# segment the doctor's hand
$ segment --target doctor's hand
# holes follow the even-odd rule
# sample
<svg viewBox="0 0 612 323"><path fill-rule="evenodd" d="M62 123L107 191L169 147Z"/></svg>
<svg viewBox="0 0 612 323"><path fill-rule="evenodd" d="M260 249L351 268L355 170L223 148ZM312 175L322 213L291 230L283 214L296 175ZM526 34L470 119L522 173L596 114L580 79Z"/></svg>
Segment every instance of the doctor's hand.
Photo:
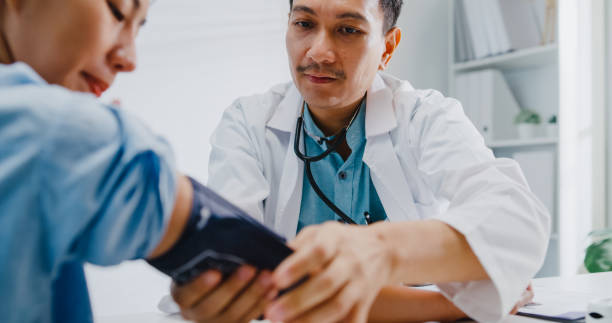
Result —
<svg viewBox="0 0 612 323"><path fill-rule="evenodd" d="M242 266L234 274L223 281L221 273L212 270L206 272L187 285L182 286L172 285L171 292L173 298L180 308L182 316L188 320L198 322L248 322L262 315L265 307L276 294L272 291L272 276L270 272L262 272L258 274L255 268L248 266Z"/></svg>
<svg viewBox="0 0 612 323"><path fill-rule="evenodd" d="M512 315L517 314L518 311L523 307L532 302L534 298L534 294L533 289L531 283L523 293L520 299L512 310L511 313Z"/></svg>
<svg viewBox="0 0 612 323"><path fill-rule="evenodd" d="M278 267L273 274L275 286L280 290L290 287L304 277L309 277L306 281L284 295L266 308L266 319L277 322L366 322L371 306L381 288L388 283L391 272L391 258L379 236L367 227L351 226L332 222L321 225L308 227L301 232L296 239L288 244L296 251L282 263Z"/></svg>

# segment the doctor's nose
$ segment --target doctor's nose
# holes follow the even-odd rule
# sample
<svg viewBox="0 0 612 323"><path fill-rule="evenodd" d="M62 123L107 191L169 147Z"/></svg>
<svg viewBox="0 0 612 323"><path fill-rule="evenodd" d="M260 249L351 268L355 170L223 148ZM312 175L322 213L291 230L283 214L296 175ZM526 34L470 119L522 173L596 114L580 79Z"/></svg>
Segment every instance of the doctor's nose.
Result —
<svg viewBox="0 0 612 323"><path fill-rule="evenodd" d="M326 32L321 32L313 41L310 48L307 53L308 58L312 59L315 62L321 64L330 64L335 63L335 58L336 58L333 45L333 42L327 34Z"/></svg>

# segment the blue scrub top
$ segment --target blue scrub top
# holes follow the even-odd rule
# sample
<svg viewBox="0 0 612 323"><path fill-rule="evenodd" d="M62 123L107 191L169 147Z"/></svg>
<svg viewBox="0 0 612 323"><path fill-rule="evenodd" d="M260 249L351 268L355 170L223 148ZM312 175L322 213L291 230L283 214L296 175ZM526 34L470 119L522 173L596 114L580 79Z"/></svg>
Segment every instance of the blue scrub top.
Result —
<svg viewBox="0 0 612 323"><path fill-rule="evenodd" d="M87 262L99 265L112 265L128 259L144 258L152 251L161 238L174 203L176 177L172 154L168 144L142 124L122 111L103 105L91 95L72 92L61 87L49 85L27 65L18 63L11 65L0 65L0 320L4 323L21 322L90 322L92 318L82 264Z"/></svg>
<svg viewBox="0 0 612 323"><path fill-rule="evenodd" d="M333 203L358 224L366 224L364 212L369 212L373 221L385 221L387 217L381 202L371 179L369 167L362 161L366 143L365 126L366 105L364 100L356 117L346 134L347 143L351 150L351 155L344 161L338 152L333 152L322 160L311 163L311 169L315 180L323 192ZM307 226L340 219L318 196L311 186L304 169L304 175L301 206L297 230L298 232ZM307 107L304 112L305 144L309 156L320 155L328 148L327 142L316 140L325 137L314 121Z"/></svg>

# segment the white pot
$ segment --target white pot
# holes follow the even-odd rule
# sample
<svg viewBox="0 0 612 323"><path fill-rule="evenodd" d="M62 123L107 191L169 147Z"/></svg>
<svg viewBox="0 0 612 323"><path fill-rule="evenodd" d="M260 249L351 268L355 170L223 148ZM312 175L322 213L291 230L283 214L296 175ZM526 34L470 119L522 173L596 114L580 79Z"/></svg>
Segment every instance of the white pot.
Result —
<svg viewBox="0 0 612 323"><path fill-rule="evenodd" d="M522 123L524 124L518 124L517 127L518 132L520 140L521 139L530 139L535 137L536 135L537 125L533 124L526 124Z"/></svg>
<svg viewBox="0 0 612 323"><path fill-rule="evenodd" d="M552 124L548 123L547 125L546 123L546 133L548 138L557 138L558 136L558 124Z"/></svg>

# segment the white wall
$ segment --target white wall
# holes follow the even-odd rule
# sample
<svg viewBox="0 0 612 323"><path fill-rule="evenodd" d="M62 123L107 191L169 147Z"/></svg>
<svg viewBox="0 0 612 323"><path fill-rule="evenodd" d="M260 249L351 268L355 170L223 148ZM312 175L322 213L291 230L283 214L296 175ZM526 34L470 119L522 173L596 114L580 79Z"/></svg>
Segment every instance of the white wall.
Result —
<svg viewBox="0 0 612 323"><path fill-rule="evenodd" d="M449 38L449 0L405 0L402 14L398 21L398 26L403 30L403 37L397 52L394 56L389 68L389 72L403 79L409 80L417 88L430 88L438 90L448 96L448 79L449 63L448 58Z"/></svg>
<svg viewBox="0 0 612 323"><path fill-rule="evenodd" d="M272 85L290 80L284 44L284 32L287 20L288 2L263 0L236 1L223 1L174 0L156 2L151 9L148 23L142 31L138 41L139 57L139 67L136 73L121 76L106 98L120 97L123 105L151 125L155 130L168 137L175 148L180 168L204 181L207 173L208 139L222 112L237 97L265 91Z"/></svg>
<svg viewBox="0 0 612 323"><path fill-rule="evenodd" d="M124 107L141 118L156 131L167 137L174 148L180 169L204 181L207 177L207 160L210 148L208 140L224 109L237 97L264 91L273 85L290 80L284 44L284 34L287 22L288 0L259 0L218 2L195 0L157 1L151 9L147 26L142 30L138 43L140 61L138 70L134 74L121 76L103 100L120 99ZM439 89L447 92L448 0L407 0L399 24L404 30L403 39L388 71L413 82L416 87ZM114 268L86 267L95 315L104 316L153 311L159 298L168 291L169 280L140 262L130 262Z"/></svg>

